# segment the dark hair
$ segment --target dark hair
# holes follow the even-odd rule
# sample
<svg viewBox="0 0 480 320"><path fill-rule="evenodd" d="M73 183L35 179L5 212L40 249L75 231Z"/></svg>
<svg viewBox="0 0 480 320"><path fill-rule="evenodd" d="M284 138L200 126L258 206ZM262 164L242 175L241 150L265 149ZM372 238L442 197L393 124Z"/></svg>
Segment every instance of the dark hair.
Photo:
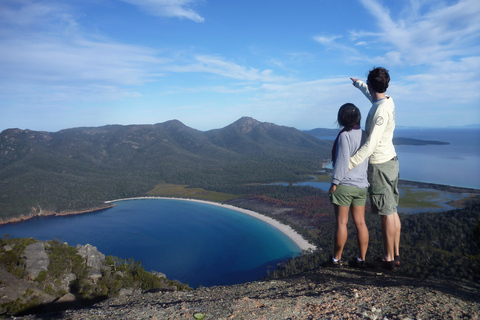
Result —
<svg viewBox="0 0 480 320"><path fill-rule="evenodd" d="M337 121L339 124L347 129L347 131L351 130L355 125L360 125L361 118L361 114L360 111L354 104L350 103L345 103L345 104L341 106L338 112Z"/></svg>
<svg viewBox="0 0 480 320"><path fill-rule="evenodd" d="M378 93L382 93L386 92L387 89L389 84L390 78L388 70L382 67L376 67L371 70L370 70L367 78L367 82L370 87L376 92Z"/></svg>

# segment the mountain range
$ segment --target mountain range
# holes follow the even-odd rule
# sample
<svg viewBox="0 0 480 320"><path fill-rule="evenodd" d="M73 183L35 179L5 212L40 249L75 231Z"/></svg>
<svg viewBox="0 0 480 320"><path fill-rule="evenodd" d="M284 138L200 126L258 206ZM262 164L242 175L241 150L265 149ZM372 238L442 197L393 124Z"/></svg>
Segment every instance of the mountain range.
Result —
<svg viewBox="0 0 480 320"><path fill-rule="evenodd" d="M37 214L83 211L102 206L106 200L145 195L159 183L177 184L203 188L214 191L224 191L236 185L282 181L297 181L319 170L330 157L331 141L325 141L291 127L286 127L258 121L248 117L244 117L223 128L203 132L189 127L177 120L151 125L113 125L67 129L56 132L49 132L14 129L7 129L0 133L0 219L5 221L17 217L27 217Z"/></svg>

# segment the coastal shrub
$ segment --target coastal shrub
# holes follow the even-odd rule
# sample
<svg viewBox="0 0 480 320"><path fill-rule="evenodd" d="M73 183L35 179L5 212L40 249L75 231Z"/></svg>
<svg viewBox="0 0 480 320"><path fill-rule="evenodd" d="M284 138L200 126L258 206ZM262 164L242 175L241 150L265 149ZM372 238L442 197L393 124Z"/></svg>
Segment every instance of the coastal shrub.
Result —
<svg viewBox="0 0 480 320"><path fill-rule="evenodd" d="M47 271L43 270L39 272L39 273L35 279L35 281L40 283L45 281L47 278Z"/></svg>
<svg viewBox="0 0 480 320"><path fill-rule="evenodd" d="M402 226L400 253L402 264L397 273L420 278L458 278L476 281L480 280L480 198L476 197L462 209L458 209L445 212L408 215L400 215ZM319 237L315 243L319 249L312 253L306 253L285 262L267 276L270 280L289 276L317 268L322 267L322 263L327 261L332 251L335 222L327 221L320 228ZM379 217L372 214L366 214L366 222L369 227L370 239L367 260L371 261L381 256L383 245ZM356 237L354 225L348 225L348 238L342 258L355 257L356 247Z"/></svg>
<svg viewBox="0 0 480 320"><path fill-rule="evenodd" d="M25 249L28 245L35 242L35 240L31 238L26 238L10 239L8 235L5 235L3 239L1 239L0 256L0 267L2 267L7 271L19 278L23 278L26 276L25 269L25 264L22 256ZM5 246L9 246L11 249L6 251Z"/></svg>

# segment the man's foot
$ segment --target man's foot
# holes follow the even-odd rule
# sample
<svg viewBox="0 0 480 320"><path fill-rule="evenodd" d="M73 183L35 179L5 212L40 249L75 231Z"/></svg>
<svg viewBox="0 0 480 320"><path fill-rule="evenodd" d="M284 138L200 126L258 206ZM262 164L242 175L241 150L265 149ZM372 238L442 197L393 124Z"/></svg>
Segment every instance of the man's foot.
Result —
<svg viewBox="0 0 480 320"><path fill-rule="evenodd" d="M396 268L396 266L395 261L388 261L382 260L381 265L382 268L388 270L395 270Z"/></svg>
<svg viewBox="0 0 480 320"><path fill-rule="evenodd" d="M391 261L386 261L384 257L380 257L375 260L376 263L379 263L380 267L387 270L395 270L396 268L396 264L395 260Z"/></svg>
<svg viewBox="0 0 480 320"><path fill-rule="evenodd" d="M396 268L397 267L401 266L400 265L400 257L399 255L395 255L394 258Z"/></svg>

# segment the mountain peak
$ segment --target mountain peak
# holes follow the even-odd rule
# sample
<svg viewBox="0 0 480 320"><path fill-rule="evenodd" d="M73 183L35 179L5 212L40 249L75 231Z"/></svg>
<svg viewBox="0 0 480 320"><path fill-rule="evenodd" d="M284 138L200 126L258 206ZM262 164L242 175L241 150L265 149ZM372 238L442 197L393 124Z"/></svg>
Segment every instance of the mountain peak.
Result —
<svg viewBox="0 0 480 320"><path fill-rule="evenodd" d="M231 127L236 129L237 130L242 133L249 133L253 131L256 128L260 126L265 125L265 123L260 122L250 117L248 117L244 116L232 124L231 123Z"/></svg>

